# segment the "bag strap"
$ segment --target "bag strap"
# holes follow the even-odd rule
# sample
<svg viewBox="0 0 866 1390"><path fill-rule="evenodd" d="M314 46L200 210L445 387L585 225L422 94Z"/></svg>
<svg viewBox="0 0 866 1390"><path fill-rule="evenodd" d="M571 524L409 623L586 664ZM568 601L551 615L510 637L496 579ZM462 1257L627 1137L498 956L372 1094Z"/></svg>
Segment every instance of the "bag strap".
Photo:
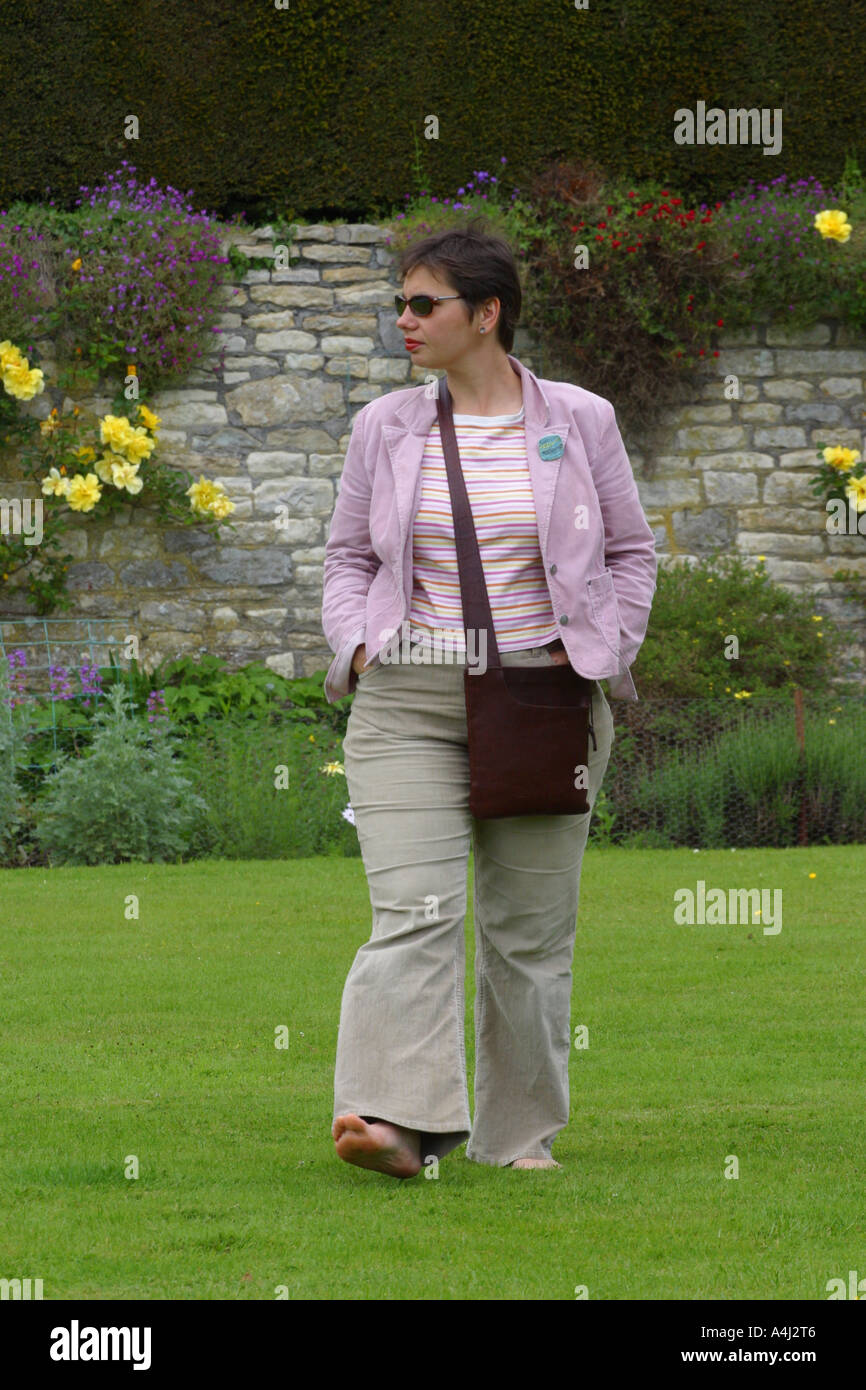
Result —
<svg viewBox="0 0 866 1390"><path fill-rule="evenodd" d="M470 628L477 632L487 628L487 668L502 668L471 506L469 502L454 428L452 400L444 374L438 382L437 413L450 493L465 632Z"/></svg>

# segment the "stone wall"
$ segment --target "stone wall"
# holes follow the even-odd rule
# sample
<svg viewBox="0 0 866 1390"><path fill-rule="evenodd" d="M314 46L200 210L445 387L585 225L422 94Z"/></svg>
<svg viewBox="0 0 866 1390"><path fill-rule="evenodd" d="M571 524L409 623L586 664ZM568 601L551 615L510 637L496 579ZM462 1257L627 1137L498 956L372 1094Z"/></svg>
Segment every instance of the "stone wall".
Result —
<svg viewBox="0 0 866 1390"><path fill-rule="evenodd" d="M109 523L76 516L71 522L69 587L76 601L70 616L109 617L140 638L143 664L149 669L163 657L209 650L236 666L259 659L286 676L310 674L332 660L320 623L324 548L352 420L362 404L390 390L424 381L424 369L412 367L395 324L393 262L380 226L339 224L300 227L295 245L301 259L287 271L249 270L241 286L223 288L222 338L200 371L180 390L163 392L150 404L161 418L159 455L222 483L237 506L230 519L239 529L211 537L203 531L158 523L131 506ZM771 579L815 595L815 608L851 627L853 664L864 667L863 609L831 594L830 575L842 565L866 575L866 539L827 536L823 506L807 488L818 439L863 449L865 346L835 324L821 323L793 338L763 326L739 338L723 337L716 378L703 386L695 403L671 410L649 442L624 436L646 514L655 533L662 565L699 557L718 547L765 559ZM40 418L73 402L50 388L57 371L45 346L46 392L23 407ZM274 240L270 228L226 235L251 255L267 255ZM519 330L513 352L537 374L544 374L539 353ZM0 617L33 612L7 588ZM24 496L25 487L6 479L0 454L0 497ZM107 397L77 397L78 406L104 414L111 406ZM724 400L723 378L733 372L740 378L740 400ZM288 526L275 522L278 504L288 507Z"/></svg>

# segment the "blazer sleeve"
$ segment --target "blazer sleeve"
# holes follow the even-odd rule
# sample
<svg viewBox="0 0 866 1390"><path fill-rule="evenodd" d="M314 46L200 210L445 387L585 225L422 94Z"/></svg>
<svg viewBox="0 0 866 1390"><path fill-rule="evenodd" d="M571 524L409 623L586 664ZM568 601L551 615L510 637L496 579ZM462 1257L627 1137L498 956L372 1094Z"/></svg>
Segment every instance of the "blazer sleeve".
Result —
<svg viewBox="0 0 866 1390"><path fill-rule="evenodd" d="M322 629L337 660L330 677L334 688L350 694L358 681L351 664L356 647L366 639L366 595L381 562L373 550L370 535L370 507L372 491L368 453L369 402L358 413L354 419L326 544L323 573Z"/></svg>
<svg viewBox="0 0 866 1390"><path fill-rule="evenodd" d="M605 563L611 570L620 621L620 650L625 666L630 667L636 658L646 634L657 578L658 563L654 536L643 511L632 469L616 419L615 408L605 400L598 443L590 465L603 518L605 541Z"/></svg>

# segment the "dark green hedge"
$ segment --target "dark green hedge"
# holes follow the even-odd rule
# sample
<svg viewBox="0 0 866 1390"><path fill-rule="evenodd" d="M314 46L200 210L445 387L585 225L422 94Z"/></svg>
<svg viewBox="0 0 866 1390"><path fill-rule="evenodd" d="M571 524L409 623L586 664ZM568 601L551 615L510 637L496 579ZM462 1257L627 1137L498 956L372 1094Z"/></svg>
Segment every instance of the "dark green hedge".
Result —
<svg viewBox="0 0 866 1390"><path fill-rule="evenodd" d="M748 180L812 173L831 185L860 132L866 32L866 7L816 1L594 0L582 11L569 0L402 0L288 0L284 10L265 0L62 0L18 0L0 13L0 209L20 197L73 203L80 183L93 184L127 158L142 176L194 191L195 204L223 213L289 205L296 215L357 217L383 214L408 191L414 136L421 138L431 185L445 196L505 153L509 181L521 186L540 161L552 155L588 154L613 173L670 180L685 194L717 197ZM722 107L783 108L783 146L779 156L764 156L760 146L677 146L673 141L674 111L701 101ZM424 119L432 113L440 120L439 141L424 140ZM140 119L140 139L124 139L124 120L131 112Z"/></svg>

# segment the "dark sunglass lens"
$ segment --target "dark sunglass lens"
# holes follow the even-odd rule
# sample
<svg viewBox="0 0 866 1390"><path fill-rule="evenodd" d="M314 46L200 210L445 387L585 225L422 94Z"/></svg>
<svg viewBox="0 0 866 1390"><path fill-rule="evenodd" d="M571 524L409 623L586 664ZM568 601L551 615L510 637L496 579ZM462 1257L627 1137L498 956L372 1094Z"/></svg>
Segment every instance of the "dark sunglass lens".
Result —
<svg viewBox="0 0 866 1390"><path fill-rule="evenodd" d="M433 301L430 296L421 295L412 297L410 301L411 306L414 313L419 316L427 316L432 312L433 306Z"/></svg>

